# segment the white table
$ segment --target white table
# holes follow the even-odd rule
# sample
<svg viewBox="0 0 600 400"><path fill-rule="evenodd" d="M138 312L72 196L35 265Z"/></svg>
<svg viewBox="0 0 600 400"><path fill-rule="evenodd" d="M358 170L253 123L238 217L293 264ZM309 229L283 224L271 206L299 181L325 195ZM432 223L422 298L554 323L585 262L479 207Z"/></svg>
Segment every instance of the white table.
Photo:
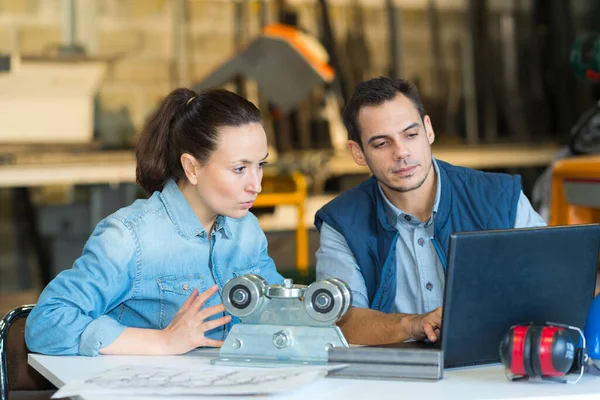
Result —
<svg viewBox="0 0 600 400"><path fill-rule="evenodd" d="M304 400L367 399L376 400L392 398L400 400L416 399L424 400L523 399L551 400L560 399L587 400L600 400L600 376L585 375L580 382L574 385L551 382L511 382L506 379L502 366L496 365L447 370L443 380L435 382L361 380L322 378L299 390L295 390L286 395L268 396L273 399L291 399ZM191 367L210 363L206 352L196 351L183 356L166 356L162 357L144 356L100 356L96 358L72 356L46 356L34 354L29 354L29 364L59 388L71 380L82 379L107 369L126 364L160 365L164 366L185 364ZM229 397L217 396L204 396L200 398L220 400ZM190 396L174 398L190 400ZM85 397L85 400L98 400L93 397ZM141 400L143 397L131 397L132 400ZM235 400L246 398L242 396L234 396Z"/></svg>

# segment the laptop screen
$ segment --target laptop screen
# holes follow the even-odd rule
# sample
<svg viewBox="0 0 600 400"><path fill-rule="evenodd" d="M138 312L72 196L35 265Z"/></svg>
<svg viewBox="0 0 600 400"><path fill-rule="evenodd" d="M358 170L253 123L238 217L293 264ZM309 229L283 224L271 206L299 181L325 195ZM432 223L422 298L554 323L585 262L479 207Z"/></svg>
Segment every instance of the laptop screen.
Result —
<svg viewBox="0 0 600 400"><path fill-rule="evenodd" d="M593 300L600 243L600 224L587 225L516 229L451 234L442 321L442 345L446 367L499 362L499 345L502 337L512 325L521 324L553 322L572 325L583 329L588 310Z"/></svg>

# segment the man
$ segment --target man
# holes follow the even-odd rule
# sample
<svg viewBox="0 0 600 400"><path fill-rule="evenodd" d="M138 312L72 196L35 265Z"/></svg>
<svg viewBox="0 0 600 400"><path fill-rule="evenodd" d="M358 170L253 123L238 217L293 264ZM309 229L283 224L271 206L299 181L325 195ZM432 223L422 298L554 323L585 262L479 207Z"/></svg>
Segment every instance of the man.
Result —
<svg viewBox="0 0 600 400"><path fill-rule="evenodd" d="M340 195L317 212L314 222L320 232L320 247L317 253L317 280L335 276L349 284L353 295L353 306L338 324L350 343L361 344L398 343L409 339L437 341L439 335L449 237L452 232L540 226L546 225L544 220L534 211L522 190L520 177L503 174L487 173L450 165L432 157L431 146L435 138L430 118L426 115L417 89L410 82L380 77L359 84L345 108L343 118L349 134L348 146L356 164L369 167L373 176L358 186Z"/></svg>

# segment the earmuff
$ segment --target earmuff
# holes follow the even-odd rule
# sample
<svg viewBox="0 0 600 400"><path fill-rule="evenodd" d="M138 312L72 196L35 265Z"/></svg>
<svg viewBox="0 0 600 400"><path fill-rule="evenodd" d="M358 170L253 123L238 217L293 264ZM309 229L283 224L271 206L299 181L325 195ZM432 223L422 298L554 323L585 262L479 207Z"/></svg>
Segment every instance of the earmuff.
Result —
<svg viewBox="0 0 600 400"><path fill-rule="evenodd" d="M558 380L563 382L576 383L584 373L588 360L585 338L581 330L575 327L559 324L549 324L543 325L519 325L511 327L501 340L499 351L501 360L506 369L507 377L512 380L531 378ZM573 330L578 332L582 341L582 347L576 348L571 337L569 330ZM579 377L574 381L568 381L562 378L574 369L580 369Z"/></svg>

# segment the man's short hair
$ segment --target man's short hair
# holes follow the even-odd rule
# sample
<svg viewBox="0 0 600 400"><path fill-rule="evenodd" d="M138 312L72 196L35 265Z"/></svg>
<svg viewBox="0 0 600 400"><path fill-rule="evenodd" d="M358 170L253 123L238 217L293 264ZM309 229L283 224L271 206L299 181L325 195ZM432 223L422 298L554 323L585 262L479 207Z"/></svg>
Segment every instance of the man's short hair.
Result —
<svg viewBox="0 0 600 400"><path fill-rule="evenodd" d="M391 101L400 94L406 96L415 106L422 121L425 115L423 104L420 95L416 86L409 81L401 79L392 79L385 77L379 77L362 82L357 85L353 94L345 106L343 113L343 121L348 132L348 138L358 143L362 149L361 134L358 121L358 115L361 109L366 106L378 106L387 101Z"/></svg>

